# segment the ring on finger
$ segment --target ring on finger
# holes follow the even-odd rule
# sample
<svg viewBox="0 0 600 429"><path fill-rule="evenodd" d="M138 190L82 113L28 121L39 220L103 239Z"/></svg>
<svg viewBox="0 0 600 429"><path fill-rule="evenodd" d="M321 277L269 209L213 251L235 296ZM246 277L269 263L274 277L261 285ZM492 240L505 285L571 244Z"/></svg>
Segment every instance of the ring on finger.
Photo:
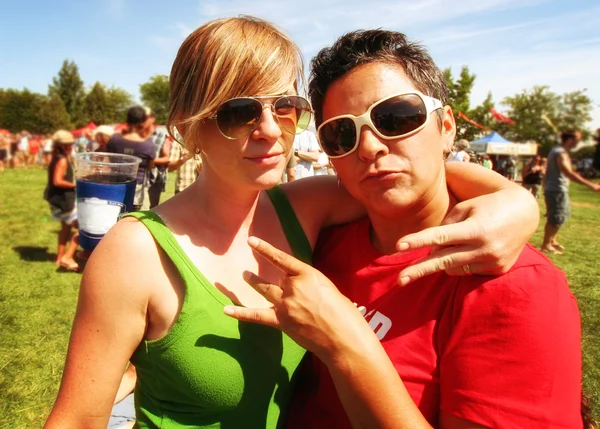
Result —
<svg viewBox="0 0 600 429"><path fill-rule="evenodd" d="M473 275L473 273L469 265L470 264L466 264L462 266L463 271L465 274L465 275L469 276Z"/></svg>

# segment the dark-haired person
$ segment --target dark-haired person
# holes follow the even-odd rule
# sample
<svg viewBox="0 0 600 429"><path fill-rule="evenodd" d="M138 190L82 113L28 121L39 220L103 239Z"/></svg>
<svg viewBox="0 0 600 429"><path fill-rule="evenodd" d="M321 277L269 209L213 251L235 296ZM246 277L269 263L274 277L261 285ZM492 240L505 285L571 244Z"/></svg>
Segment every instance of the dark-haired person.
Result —
<svg viewBox="0 0 600 429"><path fill-rule="evenodd" d="M146 189L148 185L148 171L153 168L154 160L156 157L156 151L151 136L151 125L152 121L146 109L141 106L133 106L128 110L127 117L127 121L128 129L122 134L117 133L113 134L106 146L106 152L113 153L132 155L141 159L138 170L136 181L136 187L133 207L134 211L140 210L143 204L149 204L149 201L145 201Z"/></svg>
<svg viewBox="0 0 600 429"><path fill-rule="evenodd" d="M71 271L76 271L80 268L74 258L78 246L77 213L75 201L75 188L76 188L72 155L75 139L69 131L63 130L57 130L52 137L53 143L53 149L48 169L48 180L44 195L50 206L52 217L61 223L61 228L58 234L58 244L57 257L55 263L61 267ZM75 232L71 235L73 228Z"/></svg>
<svg viewBox="0 0 600 429"><path fill-rule="evenodd" d="M315 253L315 264L331 281L313 268L253 237L248 243L285 274L278 285L248 273L244 277L274 305L269 309L226 308L226 313L243 320L278 327L315 354L298 375L300 386L288 419L288 428L431 428L454 429L473 428L581 428L581 356L579 311L563 274L532 246L526 246L511 269L493 276L471 276L482 267L476 262L462 264L463 277L452 277L443 271L417 280L406 287L405 268L429 258L431 247L408 251L410 235L441 225L445 216L458 202L447 186L443 159L454 143L456 128L451 107L447 105L445 78L425 49L395 31L374 30L353 32L341 37L331 48L325 48L313 59L309 87L320 144L336 169L338 178L351 195L365 206L369 217L322 232ZM382 346L390 358L381 358Z"/></svg>
<svg viewBox="0 0 600 429"><path fill-rule="evenodd" d="M537 199L539 195L539 192L542 186L543 178L545 174L545 168L542 164L542 157L539 155L535 155L524 167L522 173L522 182L525 189L530 190L535 198Z"/></svg>
<svg viewBox="0 0 600 429"><path fill-rule="evenodd" d="M547 220L544 231L544 239L541 247L542 251L549 253L562 254L565 247L557 241L557 235L560 229L571 216L571 209L569 197L569 184L571 180L586 186L594 191L600 191L600 185L586 179L572 169L572 164L569 152L581 141L581 133L576 130L568 130L561 133L561 144L554 146L549 153L544 181L544 194L547 210Z"/></svg>
<svg viewBox="0 0 600 429"><path fill-rule="evenodd" d="M257 270L269 281L277 281L280 273L246 245L249 235L261 237L309 262L321 228L347 222L364 215L364 211L331 176L307 178L276 187L292 153L294 136L308 128L312 114L308 100L297 93L302 84L303 62L299 48L275 26L258 18L244 16L210 21L192 32L180 47L170 74L170 108L167 129L179 131L188 152L202 157L200 176L187 188L150 211L129 214L105 235L86 264L60 391L45 428L105 428L127 361L135 365L137 380L135 389L136 427L172 429L179 428L275 429L288 411L295 371L306 350L278 330L235 321L222 313L225 303L268 308L270 303L242 280L244 271ZM438 243L454 245L406 274L415 278L444 268L465 275L460 266L472 262L476 273L508 269L537 225L538 209L528 192L481 168L466 164L448 169L461 198L467 199L448 214L450 224L434 230L447 238ZM342 319L373 333L354 307L344 307ZM332 350L355 337L335 338ZM507 203L517 200L523 203L516 210ZM432 239L425 234L414 239L420 242ZM331 369L345 371L342 362ZM479 198L485 191L497 191Z"/></svg>

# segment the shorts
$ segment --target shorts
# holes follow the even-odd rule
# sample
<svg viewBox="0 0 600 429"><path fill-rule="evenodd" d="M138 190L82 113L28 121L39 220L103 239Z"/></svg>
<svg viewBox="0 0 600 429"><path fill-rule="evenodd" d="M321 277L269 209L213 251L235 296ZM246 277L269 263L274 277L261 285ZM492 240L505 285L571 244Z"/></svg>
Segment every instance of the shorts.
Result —
<svg viewBox="0 0 600 429"><path fill-rule="evenodd" d="M71 212L66 212L62 211L59 207L53 206L51 203L50 207L51 211L51 215L54 220L61 222L63 222L68 225L72 225L77 219L77 210L75 207Z"/></svg>
<svg viewBox="0 0 600 429"><path fill-rule="evenodd" d="M558 191L546 191L544 194L547 210L546 216L549 224L559 227L564 225L571 216L571 210L568 192Z"/></svg>
<svg viewBox="0 0 600 429"><path fill-rule="evenodd" d="M3 148L4 149L0 149L0 161L4 161L8 159L8 150Z"/></svg>

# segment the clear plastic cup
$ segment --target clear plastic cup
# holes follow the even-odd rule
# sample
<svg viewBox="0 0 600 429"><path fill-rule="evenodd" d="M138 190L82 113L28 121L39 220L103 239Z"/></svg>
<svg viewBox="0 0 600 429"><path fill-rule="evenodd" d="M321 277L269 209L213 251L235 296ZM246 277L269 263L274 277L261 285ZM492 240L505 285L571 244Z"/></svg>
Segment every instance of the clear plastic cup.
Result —
<svg viewBox="0 0 600 429"><path fill-rule="evenodd" d="M77 206L80 237L80 245L86 252L91 252L110 228L117 222L122 214L132 210L136 184L136 177L141 159L134 156L128 155L99 152L75 153Z"/></svg>

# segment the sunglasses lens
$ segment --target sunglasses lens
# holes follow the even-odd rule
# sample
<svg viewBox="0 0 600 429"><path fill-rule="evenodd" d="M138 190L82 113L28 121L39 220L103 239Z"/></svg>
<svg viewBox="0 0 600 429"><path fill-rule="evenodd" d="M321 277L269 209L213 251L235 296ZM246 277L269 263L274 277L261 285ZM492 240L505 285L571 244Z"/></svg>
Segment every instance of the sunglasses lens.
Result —
<svg viewBox="0 0 600 429"><path fill-rule="evenodd" d="M283 96L276 101L274 105L275 113L282 128L289 133L294 134L298 134L307 129L309 125L312 113L310 103L305 98L297 96Z"/></svg>
<svg viewBox="0 0 600 429"><path fill-rule="evenodd" d="M354 121L349 118L340 118L321 126L319 130L319 140L325 154L331 157L339 157L351 151L356 146L356 127Z"/></svg>
<svg viewBox="0 0 600 429"><path fill-rule="evenodd" d="M248 136L255 127L262 114L262 104L257 100L249 98L237 98L229 100L221 105L217 112L217 124L222 134L233 139L242 138Z"/></svg>
<svg viewBox="0 0 600 429"><path fill-rule="evenodd" d="M399 137L414 131L426 123L427 113L426 107L422 99L417 94L405 94L387 100L377 105L371 112L371 119L374 125L380 133L387 137Z"/></svg>

